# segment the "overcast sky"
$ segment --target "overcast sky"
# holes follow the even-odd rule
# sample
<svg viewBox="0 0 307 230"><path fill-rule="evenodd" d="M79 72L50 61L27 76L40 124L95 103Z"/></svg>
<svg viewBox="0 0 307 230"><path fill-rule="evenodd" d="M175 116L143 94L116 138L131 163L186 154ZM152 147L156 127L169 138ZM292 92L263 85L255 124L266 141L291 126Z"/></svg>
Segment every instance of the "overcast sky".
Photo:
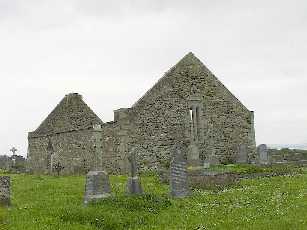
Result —
<svg viewBox="0 0 307 230"><path fill-rule="evenodd" d="M10 147L14 146L19 149L19 154L25 155L27 150L27 132L35 130L62 98L68 93L77 92L83 95L85 101L100 117L103 121L113 120L113 110L122 107L129 107L140 97L171 67L187 53L191 51L251 110L255 110L256 133L257 143L283 144L307 142L307 13L307 0L185 0L51 0L0 0L0 94L1 102L0 125L0 154L8 154Z"/></svg>

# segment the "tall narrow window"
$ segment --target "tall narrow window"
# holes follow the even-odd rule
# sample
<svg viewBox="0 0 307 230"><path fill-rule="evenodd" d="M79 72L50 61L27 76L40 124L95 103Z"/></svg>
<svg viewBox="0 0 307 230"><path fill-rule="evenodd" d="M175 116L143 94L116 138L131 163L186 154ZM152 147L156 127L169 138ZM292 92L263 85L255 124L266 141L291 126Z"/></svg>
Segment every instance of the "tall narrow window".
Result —
<svg viewBox="0 0 307 230"><path fill-rule="evenodd" d="M197 112L196 106L192 106L190 109L191 125L191 136L193 141L197 141L198 132L197 121L197 114L196 110Z"/></svg>
<svg viewBox="0 0 307 230"><path fill-rule="evenodd" d="M192 105L194 106L191 106L189 111L191 128L191 138L193 141L197 141L202 140L202 111L200 107L201 106L196 105Z"/></svg>

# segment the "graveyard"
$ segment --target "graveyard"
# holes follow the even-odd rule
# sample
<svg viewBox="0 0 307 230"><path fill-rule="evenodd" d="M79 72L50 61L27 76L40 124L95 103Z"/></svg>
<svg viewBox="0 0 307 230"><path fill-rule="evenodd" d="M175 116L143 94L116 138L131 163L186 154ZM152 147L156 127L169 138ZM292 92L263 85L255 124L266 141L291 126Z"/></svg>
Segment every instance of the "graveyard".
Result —
<svg viewBox="0 0 307 230"><path fill-rule="evenodd" d="M157 173L139 173L143 194L127 194L126 185L128 179L126 175L110 176L110 196L97 202L84 205L84 189L86 182L86 176L58 176L15 174L8 174L11 178L11 206L7 209L1 209L1 229L85 229L206 229L306 229L307 223L306 215L307 211L307 168L303 166L291 165L261 166L242 164L212 166L207 172L236 173L242 177L234 183L219 185L218 187L202 188L190 184L191 193L183 198L175 198L170 194L172 188L169 183L163 182ZM194 171L191 167L188 171Z"/></svg>
<svg viewBox="0 0 307 230"><path fill-rule="evenodd" d="M256 145L254 112L241 103L193 53L189 52L161 77L162 78L130 107L115 109L113 121L103 122L85 102L80 94L76 93L67 94L35 130L28 133L28 150L26 159L15 154L18 150L13 147L11 157L2 157L0 176L0 229L22 230L63 229L81 230L172 229L202 230L213 229L307 229L307 151L291 149L270 149L267 144Z"/></svg>
<svg viewBox="0 0 307 230"><path fill-rule="evenodd" d="M307 0L281 1L252 1L236 0L232 1L136 0L121 1L93 0L84 1L78 0L0 0L0 74L1 78L0 91L1 104L0 127L0 230L307 230L307 110L306 103L307 89Z"/></svg>

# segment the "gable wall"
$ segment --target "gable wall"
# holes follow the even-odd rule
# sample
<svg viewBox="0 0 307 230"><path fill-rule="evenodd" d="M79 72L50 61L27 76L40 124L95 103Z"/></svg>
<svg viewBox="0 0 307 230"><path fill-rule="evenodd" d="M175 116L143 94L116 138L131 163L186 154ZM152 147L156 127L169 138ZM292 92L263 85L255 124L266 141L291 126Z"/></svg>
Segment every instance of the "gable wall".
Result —
<svg viewBox="0 0 307 230"><path fill-rule="evenodd" d="M229 162L233 161L240 145L243 144L248 147L251 160L255 154L255 142L253 125L253 114L242 105L209 70L201 64L195 65L195 60L187 59L180 62L176 67L171 69L150 91L133 106L129 112L131 130L130 131L131 140L129 144L130 148L135 148L139 156L141 166L146 169L150 164L150 168L156 169L161 165L167 165L174 145L180 141L186 141L191 139L189 109L189 100L192 95L191 89L195 84L200 94L201 102L203 109L202 122L203 120L203 139L199 144L200 156L203 160L208 154L214 154L218 156L222 162Z"/></svg>

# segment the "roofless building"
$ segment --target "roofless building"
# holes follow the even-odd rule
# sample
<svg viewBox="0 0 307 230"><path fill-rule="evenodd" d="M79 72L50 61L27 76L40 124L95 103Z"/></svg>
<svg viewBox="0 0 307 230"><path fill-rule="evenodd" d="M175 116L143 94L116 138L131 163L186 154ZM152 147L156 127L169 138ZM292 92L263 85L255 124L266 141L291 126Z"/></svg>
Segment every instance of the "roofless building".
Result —
<svg viewBox="0 0 307 230"><path fill-rule="evenodd" d="M156 169L168 164L175 145L179 143L185 143L188 160L192 161L198 158L202 161L209 155L214 155L222 162L233 162L241 145L245 145L249 154L249 160L253 160L255 149L254 115L207 69L202 62L190 52L173 67L141 98L130 108L122 108L114 111L114 121L105 123L89 108L78 94L70 94L66 96L40 126L28 135L29 147L28 154L30 166L34 172L49 172L55 162L60 162L64 167L64 172L68 174L77 173L91 169L102 167L113 173L122 173L127 171L127 156L130 151L136 151L141 169Z"/></svg>

